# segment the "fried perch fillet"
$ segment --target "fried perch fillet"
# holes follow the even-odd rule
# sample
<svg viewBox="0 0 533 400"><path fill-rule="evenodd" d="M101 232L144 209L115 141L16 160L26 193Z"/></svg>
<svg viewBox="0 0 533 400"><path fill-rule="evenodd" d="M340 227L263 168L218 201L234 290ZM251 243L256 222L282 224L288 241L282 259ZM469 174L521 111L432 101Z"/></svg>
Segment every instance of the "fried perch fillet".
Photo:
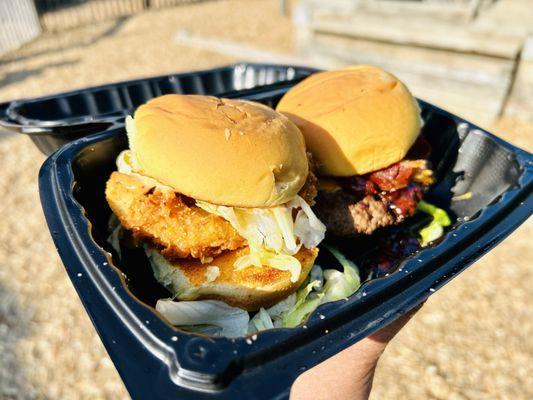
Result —
<svg viewBox="0 0 533 400"><path fill-rule="evenodd" d="M234 250L247 245L246 240L238 234L228 221L218 216L209 213L194 205L194 201L186 197L173 192L163 192L145 183L134 176L113 172L106 185L106 198L112 210L119 220L122 226L132 231L134 238L144 240L156 246L165 257L171 259L191 257L199 259L207 259L215 256L226 250Z"/></svg>

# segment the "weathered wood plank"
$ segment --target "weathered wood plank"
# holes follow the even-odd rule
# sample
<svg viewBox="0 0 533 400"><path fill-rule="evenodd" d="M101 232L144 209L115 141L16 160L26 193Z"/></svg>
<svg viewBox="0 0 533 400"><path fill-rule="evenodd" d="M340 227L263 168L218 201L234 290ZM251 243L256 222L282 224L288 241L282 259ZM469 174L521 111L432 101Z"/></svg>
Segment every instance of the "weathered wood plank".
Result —
<svg viewBox="0 0 533 400"><path fill-rule="evenodd" d="M456 2L430 2L426 1L418 2L401 1L393 0L363 0L358 3L358 11L383 15L402 15L402 17L422 17L452 21L467 20L470 18L472 11L472 4L471 0Z"/></svg>
<svg viewBox="0 0 533 400"><path fill-rule="evenodd" d="M517 57L523 45L524 39L523 35L502 32L492 29L480 29L471 24L448 23L431 19L406 19L389 16L364 14L336 16L320 15L314 15L309 27L312 31L338 35L352 38L372 40L402 45L414 46L468 53L481 54L497 57L512 59Z"/></svg>

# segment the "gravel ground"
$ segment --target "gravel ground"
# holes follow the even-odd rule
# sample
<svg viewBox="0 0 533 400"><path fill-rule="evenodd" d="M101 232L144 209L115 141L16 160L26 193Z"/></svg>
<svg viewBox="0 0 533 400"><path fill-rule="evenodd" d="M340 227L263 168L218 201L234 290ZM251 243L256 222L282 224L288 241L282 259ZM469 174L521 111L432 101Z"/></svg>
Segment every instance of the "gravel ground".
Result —
<svg viewBox="0 0 533 400"><path fill-rule="evenodd" d="M37 172L44 158L26 137L8 136L0 140L0 188L3 194L0 204L0 390L1 399L128 399L125 389L86 315L66 275L49 236L42 213L37 191ZM533 225L531 219L501 245L432 297L389 347L379 365L372 397L376 399L533 399L533 333L531 293L533 278L531 271ZM90 27L71 31L60 36L50 35L0 60L0 100L38 95L117 80L212 66L232 62L232 58L219 54L174 45L174 35L181 29L208 36L217 36L253 45L265 50L290 53L290 22L277 14L277 1L246 1L242 0L200 4L144 13L121 21L96 24ZM532 124L511 120L501 120L492 128L504 138L533 151Z"/></svg>

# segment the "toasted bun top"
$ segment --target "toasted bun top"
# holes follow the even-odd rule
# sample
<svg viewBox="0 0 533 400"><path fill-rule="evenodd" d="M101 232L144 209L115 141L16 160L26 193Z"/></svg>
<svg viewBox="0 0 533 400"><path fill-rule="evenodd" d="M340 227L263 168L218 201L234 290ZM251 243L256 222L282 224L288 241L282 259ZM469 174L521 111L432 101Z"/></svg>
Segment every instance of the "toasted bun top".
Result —
<svg viewBox="0 0 533 400"><path fill-rule="evenodd" d="M304 185L308 172L308 164L303 136L299 130L288 118L261 104L240 100L219 99L214 97L194 95L165 95L151 100L137 109L134 118L136 131L130 145L138 163L138 172L157 180L192 198L222 205L248 207L265 207L279 205L292 199Z"/></svg>
<svg viewBox="0 0 533 400"><path fill-rule="evenodd" d="M277 106L277 110L288 116L302 131L309 149L317 160L320 174L334 176L347 176L365 174L388 166L404 158L407 152L418 136L421 125L420 110L416 101L404 84L391 74L377 67L362 65L315 74L306 79L287 92Z"/></svg>

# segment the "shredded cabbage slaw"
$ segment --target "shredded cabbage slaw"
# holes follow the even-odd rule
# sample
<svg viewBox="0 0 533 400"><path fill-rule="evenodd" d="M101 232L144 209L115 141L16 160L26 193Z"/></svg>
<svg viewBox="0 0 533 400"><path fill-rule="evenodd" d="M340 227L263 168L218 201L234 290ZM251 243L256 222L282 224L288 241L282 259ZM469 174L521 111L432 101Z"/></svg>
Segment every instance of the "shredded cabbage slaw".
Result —
<svg viewBox="0 0 533 400"><path fill-rule="evenodd" d="M309 249L315 247L324 239L326 227L318 219L309 206L301 197L297 196L293 200L281 206L266 208L246 208L215 205L201 201L196 201L197 206L208 212L219 216L227 220L239 234L248 241L250 252L236 260L235 267L241 269L250 266L266 266L291 272L291 282L296 282L300 276L301 268L300 262L294 256L300 249L302 245ZM294 221L292 216L294 208L298 210Z"/></svg>

